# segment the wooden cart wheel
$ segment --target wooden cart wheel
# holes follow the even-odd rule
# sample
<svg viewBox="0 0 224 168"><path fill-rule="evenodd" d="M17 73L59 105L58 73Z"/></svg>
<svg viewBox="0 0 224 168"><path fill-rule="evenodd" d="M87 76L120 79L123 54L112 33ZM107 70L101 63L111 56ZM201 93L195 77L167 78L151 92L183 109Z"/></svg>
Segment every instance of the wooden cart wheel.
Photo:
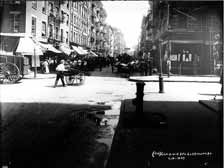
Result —
<svg viewBox="0 0 224 168"><path fill-rule="evenodd" d="M65 78L67 85L72 85L74 83L74 79L75 79L73 75L69 76L65 76Z"/></svg>
<svg viewBox="0 0 224 168"><path fill-rule="evenodd" d="M83 72L78 73L80 74L75 75L75 80L74 81L75 83L74 84L78 85L83 84L85 80L85 76Z"/></svg>
<svg viewBox="0 0 224 168"><path fill-rule="evenodd" d="M17 82L20 78L20 71L19 69L15 64L11 63L5 63L1 68L1 74L2 72L5 77L5 79L3 79L7 82L5 83L13 83Z"/></svg>

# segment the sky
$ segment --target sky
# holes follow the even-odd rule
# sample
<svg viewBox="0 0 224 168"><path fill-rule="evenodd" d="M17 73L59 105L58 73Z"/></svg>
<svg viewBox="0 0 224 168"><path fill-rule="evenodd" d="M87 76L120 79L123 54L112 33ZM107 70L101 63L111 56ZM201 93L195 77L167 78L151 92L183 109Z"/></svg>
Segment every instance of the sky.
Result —
<svg viewBox="0 0 224 168"><path fill-rule="evenodd" d="M138 41L141 31L141 24L143 16L146 15L149 8L149 2L147 1L102 1L104 9L106 10L107 14L106 23L121 30L124 35L126 46L133 49L136 44L137 46Z"/></svg>

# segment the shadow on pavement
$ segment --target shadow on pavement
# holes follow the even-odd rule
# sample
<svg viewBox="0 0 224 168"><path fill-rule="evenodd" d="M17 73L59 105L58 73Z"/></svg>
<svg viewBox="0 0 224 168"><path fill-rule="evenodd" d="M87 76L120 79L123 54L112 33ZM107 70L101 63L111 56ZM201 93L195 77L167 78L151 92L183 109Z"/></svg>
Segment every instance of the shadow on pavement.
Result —
<svg viewBox="0 0 224 168"><path fill-rule="evenodd" d="M2 165L14 168L38 168L43 167L47 168L68 167L84 167L88 168L91 164L89 160L92 157L91 154L97 148L105 149L100 144L95 142L95 137L98 130L96 123L88 119L85 112L88 112L100 110L106 110L110 109L110 106L97 105L75 104L37 103L1 103L2 129ZM106 153L104 149L104 154L100 156L106 157Z"/></svg>
<svg viewBox="0 0 224 168"><path fill-rule="evenodd" d="M222 126L223 122L222 117L223 115L222 108L216 113L197 102L181 102L159 101L144 101L143 106L143 112L141 113L135 111L136 107L131 99L122 102L119 121L113 140L110 156L108 160L107 168L118 168L127 167L131 168L146 167L156 167L160 168L165 167L174 167L172 168L188 167L197 168L206 166L216 168L221 167L222 147L222 140L223 130ZM224 104L220 104L221 107Z"/></svg>

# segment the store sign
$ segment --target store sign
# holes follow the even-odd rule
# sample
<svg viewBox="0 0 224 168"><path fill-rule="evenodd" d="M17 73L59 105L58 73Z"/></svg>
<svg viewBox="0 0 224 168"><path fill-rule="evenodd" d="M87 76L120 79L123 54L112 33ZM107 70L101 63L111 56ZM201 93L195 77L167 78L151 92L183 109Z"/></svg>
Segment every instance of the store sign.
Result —
<svg viewBox="0 0 224 168"><path fill-rule="evenodd" d="M177 55L170 55L170 60L173 61L177 61Z"/></svg>

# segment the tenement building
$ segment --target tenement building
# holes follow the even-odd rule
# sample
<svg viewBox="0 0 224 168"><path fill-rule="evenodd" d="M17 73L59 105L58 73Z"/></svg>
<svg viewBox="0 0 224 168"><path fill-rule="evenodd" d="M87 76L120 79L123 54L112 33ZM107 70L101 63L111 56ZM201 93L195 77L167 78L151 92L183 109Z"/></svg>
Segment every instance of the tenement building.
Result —
<svg viewBox="0 0 224 168"><path fill-rule="evenodd" d="M171 60L171 72L177 74L211 74L218 73L219 67L222 63L223 51L222 47L223 45L222 41L223 33L222 20L223 22L223 2L221 1L161 1L153 0L153 24L154 28L153 35L154 44L157 46L156 49L161 51L161 61L163 65L163 71L165 68L167 58Z"/></svg>
<svg viewBox="0 0 224 168"><path fill-rule="evenodd" d="M22 55L26 58L25 63L28 68L32 67L32 63L34 59L33 55L38 55L36 58L38 62L42 61L45 59L50 59L56 64L58 59L66 58L70 56L82 55L86 55L91 52L95 55L106 56L110 55L113 56L115 48L118 53L121 53L124 47L118 45L123 45L122 33L111 27L108 27L105 22L107 14L101 1L73 1L69 0L43 1L36 1L17 0L5 1L6 0L0 2L0 16L1 20L0 43L0 54L2 55L9 54L14 55L18 54ZM32 39L32 43L43 51L41 52L32 53L22 52L18 53L16 48L20 45L20 49L26 49L26 44L29 44L30 41L26 39ZM20 42L23 37L24 39L22 45Z"/></svg>
<svg viewBox="0 0 224 168"><path fill-rule="evenodd" d="M91 2L89 1L76 1L72 2L71 0L71 8L70 13L71 17L70 22L71 20L70 29L70 44L75 51L79 54L81 55L86 53L86 50L90 49L90 18L91 12L90 10L91 6Z"/></svg>
<svg viewBox="0 0 224 168"><path fill-rule="evenodd" d="M143 16L141 28L140 42L139 46L140 44L140 51L143 53L140 55L144 55L142 54L144 53L148 54L150 51L152 47L153 43L153 36L152 32L153 28L152 29L153 21L152 11L153 10L149 9L146 16Z"/></svg>

